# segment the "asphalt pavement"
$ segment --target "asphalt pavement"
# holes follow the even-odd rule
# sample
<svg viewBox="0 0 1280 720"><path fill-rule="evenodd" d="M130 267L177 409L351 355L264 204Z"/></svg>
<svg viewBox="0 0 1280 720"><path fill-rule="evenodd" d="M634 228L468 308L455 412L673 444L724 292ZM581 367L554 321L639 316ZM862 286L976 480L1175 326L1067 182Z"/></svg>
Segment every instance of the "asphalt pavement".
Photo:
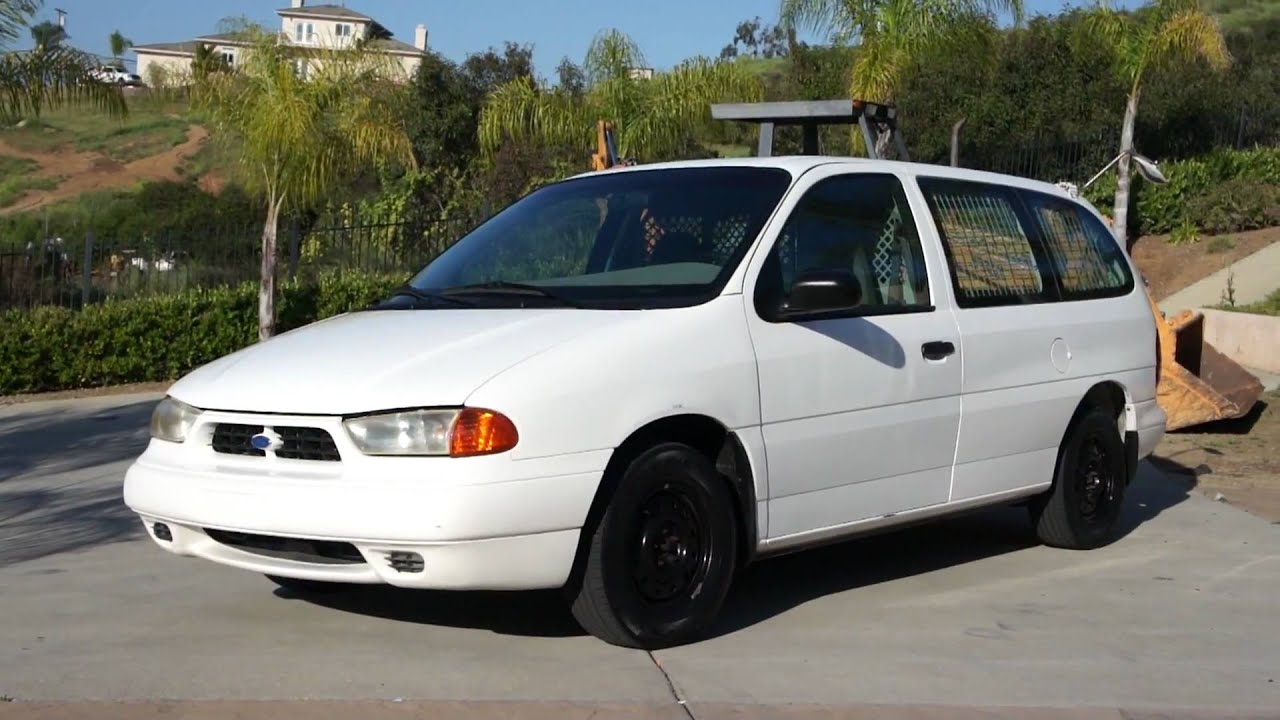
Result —
<svg viewBox="0 0 1280 720"><path fill-rule="evenodd" d="M1280 717L1280 527L1205 497L1146 465L1132 489L1121 540L1092 552L1060 551L1037 545L1022 510L1002 508L766 561L739 579L712 639L652 654L614 648L581 633L555 593L447 593L368 588L321 598L293 597L254 574L170 555L152 545L120 500L123 471L144 446L153 394L18 404L0 409L0 702L0 719L70 717L118 718L385 717L673 718L950 717L1108 718Z"/></svg>

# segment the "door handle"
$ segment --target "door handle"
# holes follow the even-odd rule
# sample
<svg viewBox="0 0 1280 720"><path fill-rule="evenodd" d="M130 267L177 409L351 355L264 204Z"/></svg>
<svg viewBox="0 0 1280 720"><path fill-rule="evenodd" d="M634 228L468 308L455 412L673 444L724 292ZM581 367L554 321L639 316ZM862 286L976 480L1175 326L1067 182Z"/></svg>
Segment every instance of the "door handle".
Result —
<svg viewBox="0 0 1280 720"><path fill-rule="evenodd" d="M954 344L948 341L933 341L922 344L922 354L925 359L930 360L942 360L955 353L955 348Z"/></svg>

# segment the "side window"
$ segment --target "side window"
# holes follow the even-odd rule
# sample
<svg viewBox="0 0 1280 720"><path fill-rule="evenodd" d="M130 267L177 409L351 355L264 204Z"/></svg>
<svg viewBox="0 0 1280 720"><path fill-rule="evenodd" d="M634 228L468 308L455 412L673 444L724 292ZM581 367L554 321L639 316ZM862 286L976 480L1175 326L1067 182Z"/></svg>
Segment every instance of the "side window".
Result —
<svg viewBox="0 0 1280 720"><path fill-rule="evenodd" d="M1134 279L1119 245L1098 219L1077 204L1039 193L1027 192L1026 197L1049 254L1052 269L1065 301L1124 295L1134 288Z"/></svg>
<svg viewBox="0 0 1280 720"><path fill-rule="evenodd" d="M959 306L963 308L1045 302L1053 299L1031 241L1017 211L1018 198L1010 188L982 183L921 177L919 183L926 197L944 245Z"/></svg>
<svg viewBox="0 0 1280 720"><path fill-rule="evenodd" d="M808 190L792 212L761 270L754 301L763 316L766 308L777 308L789 295L793 282L803 272L817 270L837 270L852 273L861 288L861 302L850 310L881 314L931 308L925 263L916 226L899 179L891 174L849 174L822 179Z"/></svg>

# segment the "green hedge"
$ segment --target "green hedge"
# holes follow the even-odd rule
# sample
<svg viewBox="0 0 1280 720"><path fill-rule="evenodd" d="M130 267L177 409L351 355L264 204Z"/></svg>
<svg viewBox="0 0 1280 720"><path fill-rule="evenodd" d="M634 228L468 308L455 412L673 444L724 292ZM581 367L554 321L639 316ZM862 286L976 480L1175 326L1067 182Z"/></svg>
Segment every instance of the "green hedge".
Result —
<svg viewBox="0 0 1280 720"><path fill-rule="evenodd" d="M1280 148L1268 147L1249 150L1217 151L1203 157L1162 163L1159 167L1169 182L1161 187L1135 178L1131 200L1132 230L1144 235L1169 233L1186 222L1207 233L1234 232L1272 225L1280 220L1280 208L1275 207L1280 185ZM1110 173L1085 191L1088 199L1110 216L1112 210L1115 187L1115 173Z"/></svg>
<svg viewBox="0 0 1280 720"><path fill-rule="evenodd" d="M0 395L133 383L173 380L190 370L257 341L257 285L248 283L232 287L191 290L176 294L112 301L75 310L54 307L0 312ZM277 305L279 331L283 331L364 306L388 294L406 278L347 274L323 276L313 281L289 283L280 288Z"/></svg>

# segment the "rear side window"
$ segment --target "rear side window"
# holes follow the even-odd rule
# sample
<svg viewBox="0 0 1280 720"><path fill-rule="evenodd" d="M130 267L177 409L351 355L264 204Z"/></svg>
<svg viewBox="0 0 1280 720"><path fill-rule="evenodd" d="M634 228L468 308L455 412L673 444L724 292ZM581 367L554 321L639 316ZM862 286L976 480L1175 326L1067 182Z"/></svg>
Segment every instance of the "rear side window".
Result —
<svg viewBox="0 0 1280 720"><path fill-rule="evenodd" d="M1044 262L1028 234L1019 206L1020 200L1012 189L983 183L920 177L919 182L943 241L959 307L977 307L1046 302L1054 299L1043 269Z"/></svg>
<svg viewBox="0 0 1280 720"><path fill-rule="evenodd" d="M1134 278L1118 243L1099 220L1077 204L1039 193L1027 192L1025 196L1051 260L1051 266L1064 300L1076 300L1127 295L1134 287Z"/></svg>

